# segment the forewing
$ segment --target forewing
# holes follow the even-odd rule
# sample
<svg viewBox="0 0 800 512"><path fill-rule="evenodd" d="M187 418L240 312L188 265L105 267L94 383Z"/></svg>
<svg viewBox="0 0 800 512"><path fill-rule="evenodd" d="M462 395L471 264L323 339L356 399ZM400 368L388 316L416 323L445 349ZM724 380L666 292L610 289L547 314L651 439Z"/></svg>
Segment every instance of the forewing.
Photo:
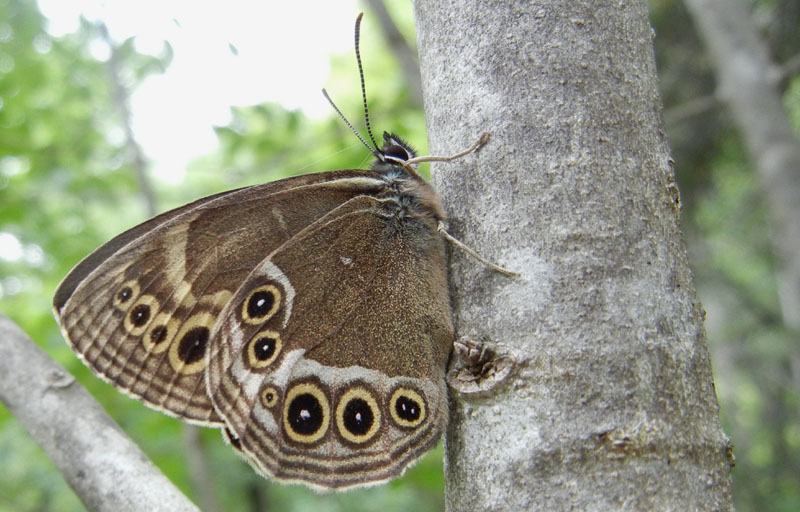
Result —
<svg viewBox="0 0 800 512"><path fill-rule="evenodd" d="M320 217L371 186L363 171L338 171L298 177L212 196L154 218L120 235L91 254L66 277L55 293L54 309L67 341L94 372L120 389L158 410L201 424L219 424L220 420L212 406L205 389L206 348L213 343L211 332L220 313L243 280L271 252Z"/></svg>

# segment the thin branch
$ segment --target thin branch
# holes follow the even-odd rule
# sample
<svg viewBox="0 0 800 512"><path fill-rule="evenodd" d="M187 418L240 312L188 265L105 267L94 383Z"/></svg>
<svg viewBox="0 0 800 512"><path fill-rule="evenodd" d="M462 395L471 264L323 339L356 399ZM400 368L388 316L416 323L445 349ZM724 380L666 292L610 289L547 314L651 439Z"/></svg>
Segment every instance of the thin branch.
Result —
<svg viewBox="0 0 800 512"><path fill-rule="evenodd" d="M701 114L703 114L715 108L719 105L719 99L713 94L709 94L704 96L693 98L676 106L664 110L664 121L667 126L673 126Z"/></svg>
<svg viewBox="0 0 800 512"><path fill-rule="evenodd" d="M130 110L128 104L128 92L121 79L121 66L118 48L112 40L105 24L101 23L99 27L102 36L110 50L110 57L108 62L109 70L109 79L112 86L114 105L120 114L125 135L125 144L130 156L143 198L146 204L148 216L156 215L157 209L155 195L147 173L147 166L144 154L133 133Z"/></svg>
<svg viewBox="0 0 800 512"><path fill-rule="evenodd" d="M674 125L684 121L695 116L703 114L719 106L720 104L720 99L717 94L709 94L703 96L692 98L680 104L665 110L664 113L665 124L670 125ZM767 81L774 84L781 92L785 92L789 82L794 75L800 72L800 53L790 58L779 67L773 69L777 70L772 73L768 73Z"/></svg>
<svg viewBox="0 0 800 512"><path fill-rule="evenodd" d="M0 313L0 400L19 421L53 461L69 484L90 511L131 511L154 510L189 511L198 510L147 458L72 375L54 361L6 316Z"/></svg>
<svg viewBox="0 0 800 512"><path fill-rule="evenodd" d="M386 7L383 0L367 0L367 3L380 22L385 37L401 67L408 86L413 104L419 107L423 105L421 81L418 59L416 53L403 36L398 29Z"/></svg>
<svg viewBox="0 0 800 512"><path fill-rule="evenodd" d="M784 62L777 70L776 76L773 81L774 81L781 94L785 93L789 86L794 75L800 72L800 54L796 54Z"/></svg>
<svg viewBox="0 0 800 512"><path fill-rule="evenodd" d="M781 67L781 74L783 75L783 79L787 80L800 71L800 54L797 54L787 60Z"/></svg>

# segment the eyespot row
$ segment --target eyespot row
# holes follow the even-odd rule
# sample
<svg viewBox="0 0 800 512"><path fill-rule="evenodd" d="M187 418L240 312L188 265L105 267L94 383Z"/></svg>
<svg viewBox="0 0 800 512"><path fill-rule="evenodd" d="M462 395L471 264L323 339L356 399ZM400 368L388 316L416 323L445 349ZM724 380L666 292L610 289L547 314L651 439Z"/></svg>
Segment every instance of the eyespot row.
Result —
<svg viewBox="0 0 800 512"><path fill-rule="evenodd" d="M342 393L334 407L320 384L314 381L293 383L287 390L280 411L283 430L290 439L303 444L312 444L323 438L333 422L338 433L345 441L355 444L362 444L374 439L384 421L382 410L373 392L363 384L355 384ZM427 414L426 402L417 390L404 386L399 386L390 393L386 408L389 417L395 425L404 429L413 429L419 427L425 421ZM269 384L261 390L259 397L261 405L268 409L274 409L280 400L281 391Z"/></svg>
<svg viewBox="0 0 800 512"><path fill-rule="evenodd" d="M118 287L112 299L113 306L124 313L123 327L128 335L141 338L142 345L148 353L159 354L168 350L167 358L174 371L186 375L198 373L205 368L205 354L212 329L217 316L213 311L221 309L231 296L231 292L223 290L212 295L200 297L197 301L191 297L186 302L200 306L196 312L182 321L175 317L174 311L161 311L162 304L157 297L151 294L142 294L137 280L128 280ZM188 287L183 284L184 293L183 298L187 299Z"/></svg>

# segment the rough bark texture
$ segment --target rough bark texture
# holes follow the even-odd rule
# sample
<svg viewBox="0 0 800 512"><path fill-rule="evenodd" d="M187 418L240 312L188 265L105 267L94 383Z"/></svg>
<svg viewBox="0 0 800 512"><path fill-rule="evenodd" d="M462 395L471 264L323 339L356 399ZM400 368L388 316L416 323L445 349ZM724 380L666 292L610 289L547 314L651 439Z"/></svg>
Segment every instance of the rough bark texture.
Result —
<svg viewBox="0 0 800 512"><path fill-rule="evenodd" d="M771 61L767 47L760 39L744 4L739 0L685 0L709 52L718 82L718 94L728 105L759 175L772 220L773 245L778 265L778 286L784 323L791 328L800 329L800 231L800 142L795 134L778 88L784 72Z"/></svg>
<svg viewBox="0 0 800 512"><path fill-rule="evenodd" d="M114 512L147 510L194 511L198 510L146 457L77 381L65 370L51 359L9 319L0 312L0 399L53 461L69 484L89 510Z"/></svg>
<svg viewBox="0 0 800 512"><path fill-rule="evenodd" d="M502 2L418 0L415 5L425 104L431 154L447 154L466 146L486 130L493 138L479 154L433 168L434 182L449 214L452 233L489 258L524 274L515 280L490 271L459 251L452 251L451 282L458 334L489 338L519 362L516 371L497 395L475 399L453 395L451 423L446 438L447 510L725 510L731 508L729 443L721 428L703 327L703 310L696 297L679 224L679 200L661 118L650 27L645 0Z"/></svg>

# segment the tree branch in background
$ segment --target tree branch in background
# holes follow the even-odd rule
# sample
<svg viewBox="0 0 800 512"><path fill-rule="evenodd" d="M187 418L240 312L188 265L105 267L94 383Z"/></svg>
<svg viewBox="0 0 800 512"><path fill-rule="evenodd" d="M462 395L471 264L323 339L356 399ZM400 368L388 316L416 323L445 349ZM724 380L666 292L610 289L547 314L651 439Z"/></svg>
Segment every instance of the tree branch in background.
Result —
<svg viewBox="0 0 800 512"><path fill-rule="evenodd" d="M147 165L145 157L133 134L130 110L128 104L128 92L121 79L121 61L118 49L111 37L105 24L99 23L99 29L104 41L110 49L110 57L108 62L109 72L109 80L111 84L113 94L114 106L120 114L122 127L125 135L125 142L140 188L148 216L154 216L158 210L155 195L147 173Z"/></svg>
<svg viewBox="0 0 800 512"><path fill-rule="evenodd" d="M100 23L99 28L103 39L110 49L110 57L108 62L110 83L113 92L114 106L119 113L125 136L125 143L140 189L140 194L149 217L156 215L159 210L153 186L149 177L147 159L133 132L131 115L129 107L129 92L122 81L122 59L118 48L104 23ZM198 426L183 423L182 428L184 432L184 445L187 449L186 460L189 465L192 483L204 511L213 512L219 510L219 501L213 485L213 473Z"/></svg>
<svg viewBox="0 0 800 512"><path fill-rule="evenodd" d="M663 114L665 123L668 127L673 126L695 116L702 114L718 106L720 101L714 94L697 97L669 109L665 109Z"/></svg>
<svg viewBox="0 0 800 512"><path fill-rule="evenodd" d="M687 119L706 112L720 105L720 100L715 93L703 96L697 97L668 109L664 109L664 117L665 123L668 127L682 122ZM774 73L768 79L775 83L779 91L785 91L792 77L800 71L800 53L789 59Z"/></svg>
<svg viewBox="0 0 800 512"><path fill-rule="evenodd" d="M800 71L800 54L796 54L790 58L785 62L781 68L781 72L780 83L786 83L796 74ZM782 90L786 88L784 87Z"/></svg>
<svg viewBox="0 0 800 512"><path fill-rule="evenodd" d="M62 367L53 360L6 316L0 313L0 399L56 465L68 483L89 510L114 512L151 510L194 511L198 510L147 458L82 386Z"/></svg>
<svg viewBox="0 0 800 512"><path fill-rule="evenodd" d="M400 64L409 89L411 99L414 106L421 107L423 103L420 73L418 60L416 54L408 43L398 29L386 7L383 0L367 0L367 3L380 22L385 37L396 58Z"/></svg>
<svg viewBox="0 0 800 512"><path fill-rule="evenodd" d="M800 146L783 103L775 78L781 74L776 65L771 62L766 46L760 39L741 0L686 0L686 4L708 49L718 82L718 96L728 104L760 178L772 221L773 246L777 261L777 283L783 319L786 326L800 331L800 228Z"/></svg>

